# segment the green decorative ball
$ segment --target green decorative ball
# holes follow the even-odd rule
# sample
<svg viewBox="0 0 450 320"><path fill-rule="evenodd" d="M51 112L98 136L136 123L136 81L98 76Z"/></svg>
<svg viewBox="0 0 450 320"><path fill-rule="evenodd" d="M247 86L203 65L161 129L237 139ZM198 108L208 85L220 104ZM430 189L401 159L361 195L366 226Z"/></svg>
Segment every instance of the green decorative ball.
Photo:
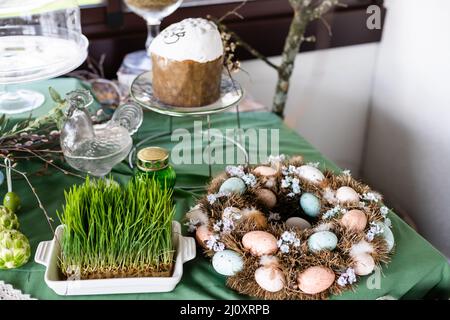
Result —
<svg viewBox="0 0 450 320"><path fill-rule="evenodd" d="M3 206L0 206L0 232L6 230L18 229L19 227L19 222L16 214L15 214L7 208Z"/></svg>
<svg viewBox="0 0 450 320"><path fill-rule="evenodd" d="M20 198L16 193L12 192L8 192L5 196L3 201L3 205L7 208L13 212L17 212L21 207L21 202Z"/></svg>
<svg viewBox="0 0 450 320"><path fill-rule="evenodd" d="M28 262L31 253L30 246L28 239L20 232L16 230L5 230L0 233L0 269L11 269L20 267Z"/></svg>

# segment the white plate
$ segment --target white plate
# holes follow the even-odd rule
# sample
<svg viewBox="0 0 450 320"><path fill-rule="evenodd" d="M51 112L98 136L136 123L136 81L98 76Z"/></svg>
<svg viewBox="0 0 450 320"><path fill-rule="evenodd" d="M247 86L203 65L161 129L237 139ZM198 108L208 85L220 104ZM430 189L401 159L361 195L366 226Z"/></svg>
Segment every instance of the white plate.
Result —
<svg viewBox="0 0 450 320"><path fill-rule="evenodd" d="M183 272L183 263L192 260L196 254L196 249L195 240L191 237L185 237L181 235L181 227L178 221L173 221L172 225L173 239L176 252L176 260L172 276L168 277L117 278L111 279L75 280L67 280L63 278L58 266L58 261L60 254L60 247L55 238L51 241L46 241L39 243L35 256L35 261L47 267L44 278L47 285L58 295L86 295L109 294L141 293L164 292L171 292L181 280ZM56 230L56 237L60 240L64 229L61 224Z"/></svg>

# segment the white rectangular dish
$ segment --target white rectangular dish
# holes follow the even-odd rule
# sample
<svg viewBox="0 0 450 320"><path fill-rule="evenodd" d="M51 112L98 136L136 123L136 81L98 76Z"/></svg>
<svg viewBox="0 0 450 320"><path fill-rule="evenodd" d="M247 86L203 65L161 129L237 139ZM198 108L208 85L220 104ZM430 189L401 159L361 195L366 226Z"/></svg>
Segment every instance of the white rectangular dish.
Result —
<svg viewBox="0 0 450 320"><path fill-rule="evenodd" d="M175 263L171 277L152 277L130 278L97 279L81 280L68 280L64 279L58 266L58 261L60 254L60 246L56 239L39 243L35 256L35 262L44 265L46 269L44 278L47 285L58 295L86 295L109 294L141 293L164 292L171 292L181 280L183 273L183 264L188 261L192 260L196 254L196 247L195 240L190 237L185 237L181 235L181 226L178 221L173 221L172 225L173 239L174 246L176 251L175 256ZM61 239L64 229L61 224L56 230L56 238Z"/></svg>

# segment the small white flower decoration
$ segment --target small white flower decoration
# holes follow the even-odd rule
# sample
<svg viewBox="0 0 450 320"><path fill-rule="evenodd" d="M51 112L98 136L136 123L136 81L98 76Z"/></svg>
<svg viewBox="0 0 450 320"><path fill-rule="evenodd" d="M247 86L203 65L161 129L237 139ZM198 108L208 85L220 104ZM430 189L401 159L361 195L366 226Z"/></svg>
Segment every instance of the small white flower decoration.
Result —
<svg viewBox="0 0 450 320"><path fill-rule="evenodd" d="M346 286L347 284L351 284L356 282L356 276L355 272L353 268L348 268L345 272L341 274L337 281L338 285L342 287Z"/></svg>
<svg viewBox="0 0 450 320"><path fill-rule="evenodd" d="M377 202L381 201L381 195L375 192L367 192L362 195L362 199L366 201L369 201L379 203Z"/></svg>
<svg viewBox="0 0 450 320"><path fill-rule="evenodd" d="M205 243L205 244L207 248L216 252L219 252L224 250L225 249L225 245L221 242L219 240L220 238L218 234L210 236L210 237Z"/></svg>
<svg viewBox="0 0 450 320"><path fill-rule="evenodd" d="M351 171L348 169L344 170L342 172L343 175L351 177Z"/></svg>
<svg viewBox="0 0 450 320"><path fill-rule="evenodd" d="M279 248L282 253L288 253L290 252L290 248L291 246L295 247L299 247L301 243L294 232L289 231L285 231L277 242L277 244Z"/></svg>
<svg viewBox="0 0 450 320"><path fill-rule="evenodd" d="M373 241L374 237L384 232L383 228L378 224L373 222L371 222L370 225L371 227L367 233L366 237L369 242Z"/></svg>

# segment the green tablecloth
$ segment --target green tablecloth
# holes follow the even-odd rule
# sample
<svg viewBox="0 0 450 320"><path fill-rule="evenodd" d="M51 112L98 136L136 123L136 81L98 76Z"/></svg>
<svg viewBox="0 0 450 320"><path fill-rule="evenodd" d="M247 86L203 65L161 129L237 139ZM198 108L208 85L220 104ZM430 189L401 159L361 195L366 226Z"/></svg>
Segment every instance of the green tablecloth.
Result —
<svg viewBox="0 0 450 320"><path fill-rule="evenodd" d="M169 293L71 297L62 297L55 294L44 282L44 267L35 263L33 259L38 242L51 239L52 235L41 211L37 208L37 204L25 182L19 179L14 181L14 188L23 200L23 207L19 215L22 232L26 234L30 240L32 249L32 258L28 264L16 270L0 271L0 279L39 299L243 299L248 298L238 294L225 286L226 278L217 274L209 262L199 251L196 259L185 264L183 279L173 292ZM411 299L426 298L448 298L450 294L450 268L444 256L394 214L390 214L396 241L396 248L390 264L383 267L379 288L370 289L367 285L368 276L361 279L355 292L347 292L331 299L375 299L381 296L390 295L396 298ZM340 170L332 162L326 159L313 147L296 133L285 126L279 118L270 113L261 112L241 113L242 128L251 128L280 129L280 154L303 154L308 161L320 161L321 165L334 170ZM31 180L49 213L56 219L55 211L61 208L63 201L63 191L73 184L82 182L78 178L67 176L50 168L44 176L32 176ZM177 212L176 218L180 219L194 202L196 196L201 195L201 188L208 180L208 170L206 165L184 166L175 166L178 176L177 187L190 186L199 186L198 192L183 191L178 188L175 195ZM137 141L151 133L157 133L168 128L169 118L146 111L144 123L136 137ZM50 85L56 88L59 92L64 93L79 85L74 79L58 79L36 84L32 87L43 90ZM213 127L222 129L235 127L235 113L225 113L212 116ZM113 173L118 180L125 182L132 174L132 170L123 162L114 168ZM194 118L175 118L174 127L192 128ZM19 169L29 172L35 171L42 164L36 160L19 165ZM167 136L154 141L153 144L170 148L174 145ZM40 109L38 113L45 113L51 105L47 99L46 106ZM223 170L223 165L213 166L213 172L217 173ZM7 191L4 183L0 188L1 196Z"/></svg>

